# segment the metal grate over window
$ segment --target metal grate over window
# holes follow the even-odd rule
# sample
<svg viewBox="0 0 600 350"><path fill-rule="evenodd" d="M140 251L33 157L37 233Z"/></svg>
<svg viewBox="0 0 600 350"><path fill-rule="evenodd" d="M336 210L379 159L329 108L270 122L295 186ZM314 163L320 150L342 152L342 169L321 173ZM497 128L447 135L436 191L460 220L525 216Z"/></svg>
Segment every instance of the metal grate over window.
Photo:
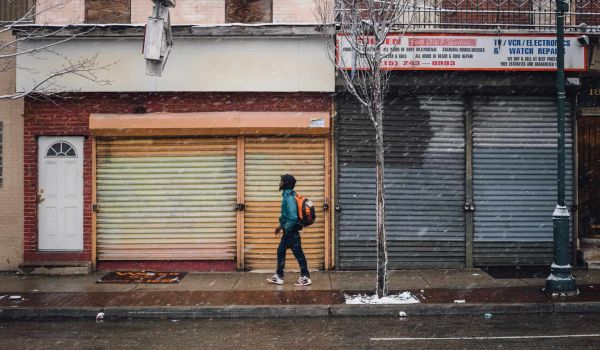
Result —
<svg viewBox="0 0 600 350"><path fill-rule="evenodd" d="M46 157L65 157L76 158L77 156L75 149L71 144L65 141L58 141L49 147L46 153Z"/></svg>

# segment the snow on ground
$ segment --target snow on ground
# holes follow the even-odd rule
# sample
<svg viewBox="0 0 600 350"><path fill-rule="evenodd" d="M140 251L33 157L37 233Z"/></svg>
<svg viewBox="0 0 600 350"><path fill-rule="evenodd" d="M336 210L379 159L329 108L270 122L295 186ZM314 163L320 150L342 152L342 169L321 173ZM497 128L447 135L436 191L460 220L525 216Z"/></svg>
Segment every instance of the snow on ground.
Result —
<svg viewBox="0 0 600 350"><path fill-rule="evenodd" d="M387 296L388 297L379 298L375 295L370 295L362 294L354 295L344 294L346 300L346 304L410 304L421 303L418 299L409 292L403 292L403 293L391 295Z"/></svg>

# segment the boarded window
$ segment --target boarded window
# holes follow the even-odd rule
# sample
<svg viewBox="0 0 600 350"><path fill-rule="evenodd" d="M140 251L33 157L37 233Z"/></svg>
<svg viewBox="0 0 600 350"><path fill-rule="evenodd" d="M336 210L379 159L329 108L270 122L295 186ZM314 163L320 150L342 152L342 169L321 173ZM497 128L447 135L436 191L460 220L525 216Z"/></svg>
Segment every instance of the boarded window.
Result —
<svg viewBox="0 0 600 350"><path fill-rule="evenodd" d="M86 23L131 23L131 0L86 0Z"/></svg>
<svg viewBox="0 0 600 350"><path fill-rule="evenodd" d="M226 22L229 23L272 23L272 0L225 0Z"/></svg>
<svg viewBox="0 0 600 350"><path fill-rule="evenodd" d="M2 188L3 184L3 124L4 123L0 122L0 188Z"/></svg>
<svg viewBox="0 0 600 350"><path fill-rule="evenodd" d="M31 11L34 5L35 0L0 0L0 22L9 22L18 20L22 20L24 22L34 22L34 11Z"/></svg>

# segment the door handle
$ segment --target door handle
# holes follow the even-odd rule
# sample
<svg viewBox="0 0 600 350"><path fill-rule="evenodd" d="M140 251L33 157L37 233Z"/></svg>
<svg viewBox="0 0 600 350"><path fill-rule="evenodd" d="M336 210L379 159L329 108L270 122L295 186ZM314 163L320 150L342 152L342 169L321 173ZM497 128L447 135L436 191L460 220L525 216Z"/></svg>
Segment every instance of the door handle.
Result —
<svg viewBox="0 0 600 350"><path fill-rule="evenodd" d="M464 206L464 211L467 212L475 212L475 207L473 203L467 202Z"/></svg>
<svg viewBox="0 0 600 350"><path fill-rule="evenodd" d="M241 203L238 203L235 208L235 210L240 211L244 211L246 207L245 204Z"/></svg>
<svg viewBox="0 0 600 350"><path fill-rule="evenodd" d="M43 188L40 188L37 193L36 198L38 204L43 202L45 201L45 197L43 196L44 190Z"/></svg>

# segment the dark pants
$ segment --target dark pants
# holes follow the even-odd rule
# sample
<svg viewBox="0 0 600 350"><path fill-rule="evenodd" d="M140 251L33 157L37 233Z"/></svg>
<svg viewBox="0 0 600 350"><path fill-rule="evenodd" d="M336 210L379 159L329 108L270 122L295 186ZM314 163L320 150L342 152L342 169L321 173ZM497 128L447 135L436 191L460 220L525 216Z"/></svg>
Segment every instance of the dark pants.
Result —
<svg viewBox="0 0 600 350"><path fill-rule="evenodd" d="M291 249L293 253L299 264L301 271L301 275L309 277L309 273L305 256L301 246L301 240L299 232L290 232L288 233L284 233L281 239L279 246L277 250L277 275L283 278L284 272L286 253L287 249Z"/></svg>

